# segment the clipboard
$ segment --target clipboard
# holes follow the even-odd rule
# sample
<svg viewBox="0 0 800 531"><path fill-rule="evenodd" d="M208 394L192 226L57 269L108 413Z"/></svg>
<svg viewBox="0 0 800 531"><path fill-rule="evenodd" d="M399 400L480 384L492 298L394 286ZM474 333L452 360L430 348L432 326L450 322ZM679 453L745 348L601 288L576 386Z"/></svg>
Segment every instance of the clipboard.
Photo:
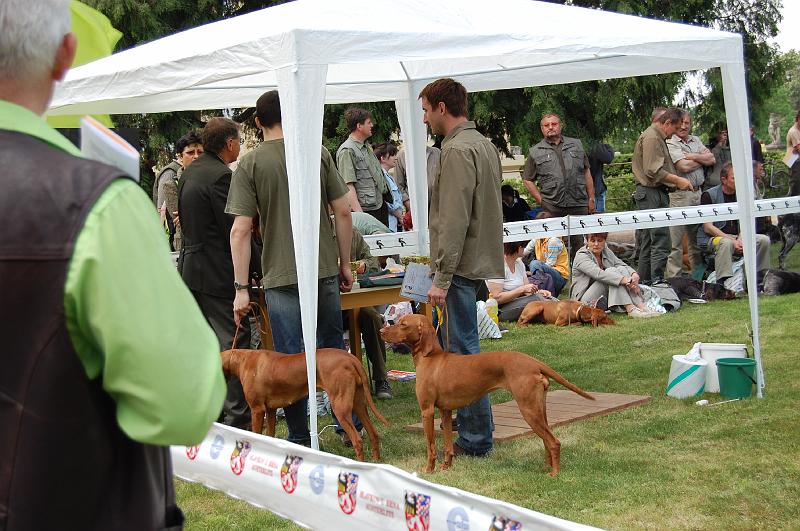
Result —
<svg viewBox="0 0 800 531"><path fill-rule="evenodd" d="M411 262L406 266L404 279L401 288L400 295L404 297L420 303L428 303L428 292L432 286L433 280L431 273L430 266L426 264L422 264L415 262Z"/></svg>

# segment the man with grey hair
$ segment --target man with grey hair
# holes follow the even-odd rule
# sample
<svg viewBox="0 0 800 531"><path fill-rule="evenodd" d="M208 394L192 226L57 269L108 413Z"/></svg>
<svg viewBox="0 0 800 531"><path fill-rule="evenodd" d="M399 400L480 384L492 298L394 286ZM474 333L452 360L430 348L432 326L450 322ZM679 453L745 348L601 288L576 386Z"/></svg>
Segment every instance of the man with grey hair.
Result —
<svg viewBox="0 0 800 531"><path fill-rule="evenodd" d="M683 119L684 111L674 107L668 109L655 119L654 123L641 134L635 145L632 161L632 169L636 182L636 189L634 193L637 209L643 210L669 207L669 191L676 188L680 190L693 190L691 183L685 178L677 175L665 141L678 130ZM650 229L640 230L637 236L638 252L638 273L643 283L653 283L663 280L668 256L672 247L668 227L655 227Z"/></svg>
<svg viewBox="0 0 800 531"><path fill-rule="evenodd" d="M715 156L702 142L699 137L690 134L692 124L690 115L685 113L677 132L667 140L667 144L671 158L679 175L683 176L690 181L694 190L688 191L676 190L669 192L669 207L677 207L695 206L700 204L701 188L704 182L704 168L715 165ZM668 258L666 273L667 278L683 273L683 244L684 234L688 237L688 250L690 265L692 269L703 263L702 249L697 245L697 225L678 225L669 227L672 249Z"/></svg>
<svg viewBox="0 0 800 531"><path fill-rule="evenodd" d="M76 52L76 38L71 32L68 0L1 0L0 5L0 185L0 291L3 301L0 335L3 339L0 378L0 529L180 529L184 520L175 500L168 444L191 445L199 443L220 411L225 391L216 339L172 265L156 213L139 185L116 168L84 159L73 145L41 119L49 104L55 83L64 77ZM52 450L63 456L52 460L46 454Z"/></svg>

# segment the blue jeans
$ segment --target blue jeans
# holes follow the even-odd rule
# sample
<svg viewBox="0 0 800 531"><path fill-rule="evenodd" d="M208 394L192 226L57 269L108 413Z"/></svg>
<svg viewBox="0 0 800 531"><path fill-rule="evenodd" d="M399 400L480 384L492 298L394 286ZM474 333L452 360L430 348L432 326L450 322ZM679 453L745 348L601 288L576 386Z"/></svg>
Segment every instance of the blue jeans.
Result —
<svg viewBox="0 0 800 531"><path fill-rule="evenodd" d="M439 339L445 351L454 352L466 355L480 353L480 347L477 323L476 294L479 286L483 281L469 279L454 275L446 297L447 312L444 325L439 329ZM468 452L476 454L484 454L492 449L492 433L494 428L489 397L486 395L457 411L458 436L456 444Z"/></svg>
<svg viewBox="0 0 800 531"><path fill-rule="evenodd" d="M554 291L553 296L557 297L568 281L563 277L559 271L543 262L538 260L532 260L529 265L529 268L532 273L538 270L541 270L552 278L554 283Z"/></svg>
<svg viewBox="0 0 800 531"><path fill-rule="evenodd" d="M601 213L605 212L605 206L606 192L595 196L595 213Z"/></svg>
<svg viewBox="0 0 800 531"><path fill-rule="evenodd" d="M292 354L305 351L303 340L298 289L297 284L265 289L265 296L273 337L274 348L277 352ZM337 275L320 279L318 285L317 344L317 348L344 348L343 331L340 308L341 306ZM287 440L293 443L310 446L310 434L307 421L307 410L308 396L284 408L289 433ZM355 427L361 429L360 422Z"/></svg>

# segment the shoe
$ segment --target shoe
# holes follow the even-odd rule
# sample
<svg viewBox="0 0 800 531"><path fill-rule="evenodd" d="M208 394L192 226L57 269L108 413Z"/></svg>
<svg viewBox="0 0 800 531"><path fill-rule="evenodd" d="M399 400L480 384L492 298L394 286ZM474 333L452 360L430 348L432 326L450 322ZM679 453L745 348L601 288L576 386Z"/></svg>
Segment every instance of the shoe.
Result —
<svg viewBox="0 0 800 531"><path fill-rule="evenodd" d="M488 457L491 450L481 453L477 453L464 449L454 442L453 445L453 458L461 457L484 458ZM444 457L444 451L437 451L437 460L443 461Z"/></svg>
<svg viewBox="0 0 800 531"><path fill-rule="evenodd" d="M384 380L375 382L376 398L384 400L389 400L393 399L393 395L391 386L387 380Z"/></svg>
<svg viewBox="0 0 800 531"><path fill-rule="evenodd" d="M652 312L643 310L635 306L629 313L628 311L628 316L632 318L646 318L655 317L662 314L658 312Z"/></svg>
<svg viewBox="0 0 800 531"><path fill-rule="evenodd" d="M340 435L341 440L343 445L346 447L351 447L353 446L352 442L346 432L342 431ZM364 428L362 428L359 433L359 434L362 438L362 439L366 436L366 432Z"/></svg>

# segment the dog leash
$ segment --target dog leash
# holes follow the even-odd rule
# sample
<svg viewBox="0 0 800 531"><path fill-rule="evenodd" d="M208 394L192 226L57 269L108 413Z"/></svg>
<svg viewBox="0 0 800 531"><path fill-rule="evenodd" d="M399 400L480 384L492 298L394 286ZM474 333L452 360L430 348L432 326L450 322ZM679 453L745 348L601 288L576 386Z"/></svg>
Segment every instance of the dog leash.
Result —
<svg viewBox="0 0 800 531"><path fill-rule="evenodd" d="M443 308L444 308L444 312L437 306L434 307L437 313L437 325L435 329L437 336L441 327L445 322L447 317L449 320L449 313L447 316L447 304L445 301ZM446 347L449 351L449 327L445 326L446 333Z"/></svg>
<svg viewBox="0 0 800 531"><path fill-rule="evenodd" d="M254 317L258 317L254 311L254 308L259 308L263 324L266 323L264 314L264 310L256 301L250 302L248 311L244 315L240 317L239 322L236 327L231 346L231 350L236 349L236 343L239 331L241 327L241 323L242 319L252 312ZM261 323L259 323L258 328L259 332L263 333L263 328L261 327Z"/></svg>

